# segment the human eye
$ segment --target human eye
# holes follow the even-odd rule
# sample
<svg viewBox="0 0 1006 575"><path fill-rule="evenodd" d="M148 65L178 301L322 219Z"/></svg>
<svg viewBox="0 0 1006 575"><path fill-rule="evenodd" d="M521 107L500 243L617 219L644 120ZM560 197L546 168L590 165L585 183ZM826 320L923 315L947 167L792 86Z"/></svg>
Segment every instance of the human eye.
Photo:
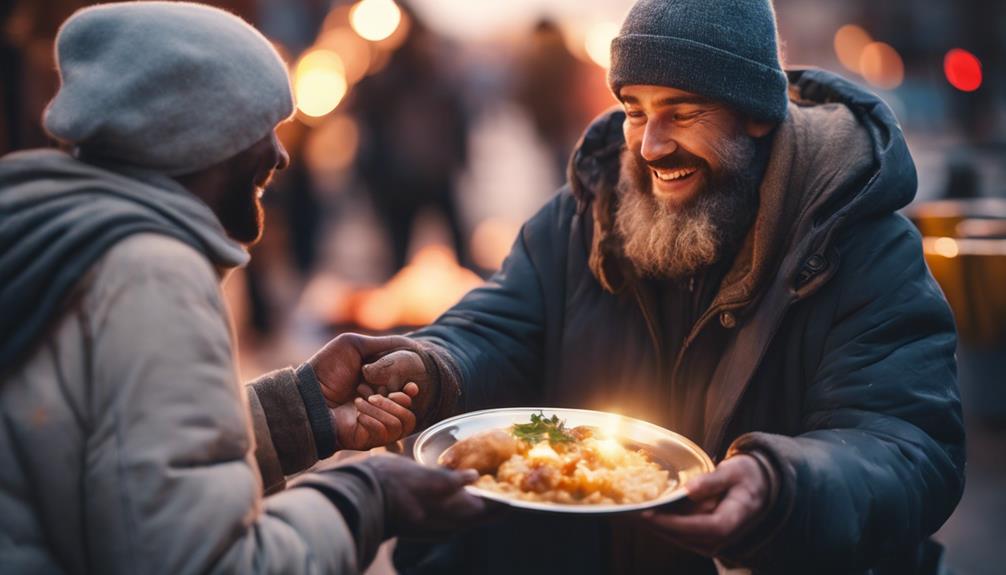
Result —
<svg viewBox="0 0 1006 575"><path fill-rule="evenodd" d="M674 113L673 119L678 122L688 122L696 119L703 114L703 110L692 110L690 111L682 111Z"/></svg>
<svg viewBox="0 0 1006 575"><path fill-rule="evenodd" d="M626 108L625 111L626 116L630 121L639 123L637 122L645 121L646 116L644 112L640 110L632 108Z"/></svg>

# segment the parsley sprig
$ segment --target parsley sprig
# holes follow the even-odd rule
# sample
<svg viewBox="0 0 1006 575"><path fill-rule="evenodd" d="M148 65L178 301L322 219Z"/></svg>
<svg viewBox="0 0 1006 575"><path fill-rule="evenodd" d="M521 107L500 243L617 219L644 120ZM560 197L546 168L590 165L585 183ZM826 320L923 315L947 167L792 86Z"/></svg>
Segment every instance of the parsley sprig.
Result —
<svg viewBox="0 0 1006 575"><path fill-rule="evenodd" d="M550 443L563 443L576 441L574 437L565 430L565 422L561 420L554 414L548 419L540 410L539 414L531 414L531 423L514 424L511 429L512 434L517 438L532 443L537 443L547 438Z"/></svg>

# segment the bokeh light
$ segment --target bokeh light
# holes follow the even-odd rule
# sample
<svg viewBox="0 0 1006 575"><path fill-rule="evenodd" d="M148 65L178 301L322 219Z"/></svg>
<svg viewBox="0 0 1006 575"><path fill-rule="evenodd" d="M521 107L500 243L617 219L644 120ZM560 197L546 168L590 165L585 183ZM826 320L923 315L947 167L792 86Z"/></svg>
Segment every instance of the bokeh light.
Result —
<svg viewBox="0 0 1006 575"><path fill-rule="evenodd" d="M304 158L310 170L316 177L333 178L351 166L357 154L359 142L359 129L353 118L345 114L337 113L328 117L325 121L310 132L305 143L304 152Z"/></svg>
<svg viewBox="0 0 1006 575"><path fill-rule="evenodd" d="M874 42L869 44L863 49L860 59L860 72L871 85L884 90L891 90L898 87L904 81L904 66L901 56L891 45L881 42Z"/></svg>
<svg viewBox="0 0 1006 575"><path fill-rule="evenodd" d="M348 87L345 75L345 68L339 55L329 50L315 49L306 53L297 63L294 73L294 89L298 109L305 115L311 117L321 117L334 110L346 94Z"/></svg>
<svg viewBox="0 0 1006 575"><path fill-rule="evenodd" d="M476 227L472 235L471 248L472 259L481 268L489 270L496 270L500 268L520 230L521 222L507 220L500 218L487 218Z"/></svg>
<svg viewBox="0 0 1006 575"><path fill-rule="evenodd" d="M856 73L861 73L860 61L865 48L873 42L872 38L862 27L852 24L848 24L839 28L834 37L834 48L840 63L847 69Z"/></svg>
<svg viewBox="0 0 1006 575"><path fill-rule="evenodd" d="M949 51L944 57L944 71L948 82L957 89L966 92L976 91L982 84L983 78L981 62L975 55L963 49L956 48Z"/></svg>
<svg viewBox="0 0 1006 575"><path fill-rule="evenodd" d="M606 69L610 67L610 46L612 41L617 35L619 31L619 24L608 21L602 21L594 24L588 28L585 38L584 45L585 50L590 58L598 65Z"/></svg>
<svg viewBox="0 0 1006 575"><path fill-rule="evenodd" d="M933 244L933 251L937 254L947 258L955 258L959 253L959 247L955 239L948 237L939 237Z"/></svg>
<svg viewBox="0 0 1006 575"><path fill-rule="evenodd" d="M402 19L401 10L393 0L360 0L350 11L349 17L353 30L364 39L377 42L388 38L397 30Z"/></svg>
<svg viewBox="0 0 1006 575"><path fill-rule="evenodd" d="M362 78L368 71L372 57L372 50L370 44L347 27L336 27L325 31L320 35L316 43L316 47L337 53L345 67L345 79L350 84L354 84Z"/></svg>

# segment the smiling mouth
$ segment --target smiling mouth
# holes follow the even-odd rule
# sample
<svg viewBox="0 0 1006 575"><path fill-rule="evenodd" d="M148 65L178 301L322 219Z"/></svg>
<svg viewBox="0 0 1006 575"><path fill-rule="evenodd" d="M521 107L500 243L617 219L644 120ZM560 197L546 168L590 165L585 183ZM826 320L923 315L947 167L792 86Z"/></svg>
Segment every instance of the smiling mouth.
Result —
<svg viewBox="0 0 1006 575"><path fill-rule="evenodd" d="M681 168L683 169L667 170L650 169L651 171L658 180L665 182L671 182L683 180L689 177L698 171L698 168Z"/></svg>

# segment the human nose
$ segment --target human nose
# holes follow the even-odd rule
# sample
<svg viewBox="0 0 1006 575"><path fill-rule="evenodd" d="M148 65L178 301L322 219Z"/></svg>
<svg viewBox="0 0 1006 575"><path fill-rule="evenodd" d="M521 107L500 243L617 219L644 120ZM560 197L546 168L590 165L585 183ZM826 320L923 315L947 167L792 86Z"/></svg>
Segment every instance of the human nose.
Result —
<svg viewBox="0 0 1006 575"><path fill-rule="evenodd" d="M274 133L273 137L277 156L275 170L284 170L290 165L290 158L288 153L278 136Z"/></svg>
<svg viewBox="0 0 1006 575"><path fill-rule="evenodd" d="M671 154L677 149L678 145L669 130L658 122L651 122L646 125L643 137L640 154L646 162L652 162L665 157Z"/></svg>

